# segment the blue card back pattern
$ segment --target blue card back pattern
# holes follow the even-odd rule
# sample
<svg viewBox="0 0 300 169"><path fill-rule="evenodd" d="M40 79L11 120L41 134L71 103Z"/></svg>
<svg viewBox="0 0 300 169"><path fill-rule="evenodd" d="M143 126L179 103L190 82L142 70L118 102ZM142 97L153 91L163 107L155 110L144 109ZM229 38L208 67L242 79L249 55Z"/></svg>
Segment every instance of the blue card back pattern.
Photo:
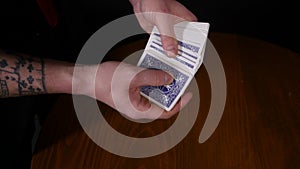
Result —
<svg viewBox="0 0 300 169"><path fill-rule="evenodd" d="M146 54L143 60L139 66L141 67L153 69L158 69L163 70L173 75L174 79L174 80L171 84L162 86L144 86L140 89L143 94L151 98L158 103L163 107L169 108L171 107L173 102L178 100L177 96L181 93L181 91L187 82L189 78L189 76L185 74L163 62L157 59L149 54Z"/></svg>

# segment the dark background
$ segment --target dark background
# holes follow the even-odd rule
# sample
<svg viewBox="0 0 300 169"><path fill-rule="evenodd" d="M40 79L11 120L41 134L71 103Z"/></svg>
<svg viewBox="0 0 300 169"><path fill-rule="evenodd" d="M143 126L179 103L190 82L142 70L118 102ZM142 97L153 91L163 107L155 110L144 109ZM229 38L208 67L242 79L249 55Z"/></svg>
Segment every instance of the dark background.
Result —
<svg viewBox="0 0 300 169"><path fill-rule="evenodd" d="M35 0L9 0L0 2L0 38L1 36L0 48L16 49L38 55L42 55L64 60L74 60L85 41L98 29L103 25L119 17L132 13L132 8L128 0L120 0L116 1L108 0L54 0L59 14L59 23L53 30L48 26ZM218 0L181 0L181 2L197 16L200 21L211 23L210 32L222 32L235 33L253 37L268 41L290 49L299 53L299 46L297 42L299 35L299 26L295 26L299 20L297 5L290 0L283 1L275 0L234 0L224 1Z"/></svg>
<svg viewBox="0 0 300 169"><path fill-rule="evenodd" d="M103 25L113 20L128 14L132 14L132 8L128 0L54 0L56 5L59 16L59 24L54 28L50 28L40 10L35 0L0 0L0 49L6 49L38 56L51 58L68 61L75 61L79 51L88 38ZM299 14L296 4L290 0L283 1L275 0L232 0L226 1L218 0L181 0L181 2L197 16L199 21L210 22L210 32L223 32L239 34L268 41L300 53L298 42L299 34L299 26L295 26L299 20ZM30 146L31 142L30 138L34 133L33 118L35 113L41 114L41 117L46 117L46 115L56 97L52 98L47 95L4 99L0 99L1 126L1 132L4 137L1 152L4 157L2 164L5 165L30 166L31 149Z"/></svg>

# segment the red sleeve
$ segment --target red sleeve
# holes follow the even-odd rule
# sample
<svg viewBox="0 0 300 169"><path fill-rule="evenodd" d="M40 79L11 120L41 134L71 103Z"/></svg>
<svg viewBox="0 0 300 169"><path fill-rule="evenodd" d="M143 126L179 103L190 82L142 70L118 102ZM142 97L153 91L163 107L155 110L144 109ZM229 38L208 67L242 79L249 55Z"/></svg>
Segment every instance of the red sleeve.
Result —
<svg viewBox="0 0 300 169"><path fill-rule="evenodd" d="M58 21L58 15L54 5L53 0L36 0L40 8L46 19L48 23L51 27L52 28L53 28L57 25Z"/></svg>

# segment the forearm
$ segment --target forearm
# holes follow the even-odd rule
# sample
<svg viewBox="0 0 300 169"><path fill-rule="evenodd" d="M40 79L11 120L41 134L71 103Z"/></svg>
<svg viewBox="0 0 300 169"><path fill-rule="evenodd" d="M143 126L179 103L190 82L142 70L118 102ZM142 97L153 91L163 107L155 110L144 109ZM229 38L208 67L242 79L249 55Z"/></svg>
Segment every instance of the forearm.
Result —
<svg viewBox="0 0 300 169"><path fill-rule="evenodd" d="M17 54L10 52L0 51L0 98L11 97L15 97L27 95L33 95L51 93L72 93L72 79L73 67L70 63L48 60L43 59L21 54Z"/></svg>

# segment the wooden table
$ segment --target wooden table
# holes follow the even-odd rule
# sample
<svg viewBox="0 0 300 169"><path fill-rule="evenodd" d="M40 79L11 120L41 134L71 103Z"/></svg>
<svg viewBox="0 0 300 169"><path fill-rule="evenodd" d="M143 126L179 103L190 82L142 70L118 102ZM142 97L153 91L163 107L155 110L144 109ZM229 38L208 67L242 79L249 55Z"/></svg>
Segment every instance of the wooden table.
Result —
<svg viewBox="0 0 300 169"><path fill-rule="evenodd" d="M40 136L32 162L32 169L99 169L133 168L146 169L191 169L200 168L209 169L231 168L293 169L300 168L300 55L289 50L266 42L233 34L211 33L210 39L219 53L225 70L227 82L227 99L224 114L214 134L205 142L201 144L198 142L199 134L202 128L209 110L211 93L209 78L204 66L195 74L201 95L200 109L194 126L188 134L180 143L170 150L157 156L145 158L128 158L115 155L110 153L96 145L85 133L82 129L75 114L70 95L61 95L48 118ZM168 120L159 120L146 124L140 124L129 121L109 107L100 103L102 113L111 126L120 132L133 137L149 137L160 133L167 129L176 120L176 116ZM145 47L146 39L139 41L122 46L109 53L110 57L117 60L138 49Z"/></svg>

